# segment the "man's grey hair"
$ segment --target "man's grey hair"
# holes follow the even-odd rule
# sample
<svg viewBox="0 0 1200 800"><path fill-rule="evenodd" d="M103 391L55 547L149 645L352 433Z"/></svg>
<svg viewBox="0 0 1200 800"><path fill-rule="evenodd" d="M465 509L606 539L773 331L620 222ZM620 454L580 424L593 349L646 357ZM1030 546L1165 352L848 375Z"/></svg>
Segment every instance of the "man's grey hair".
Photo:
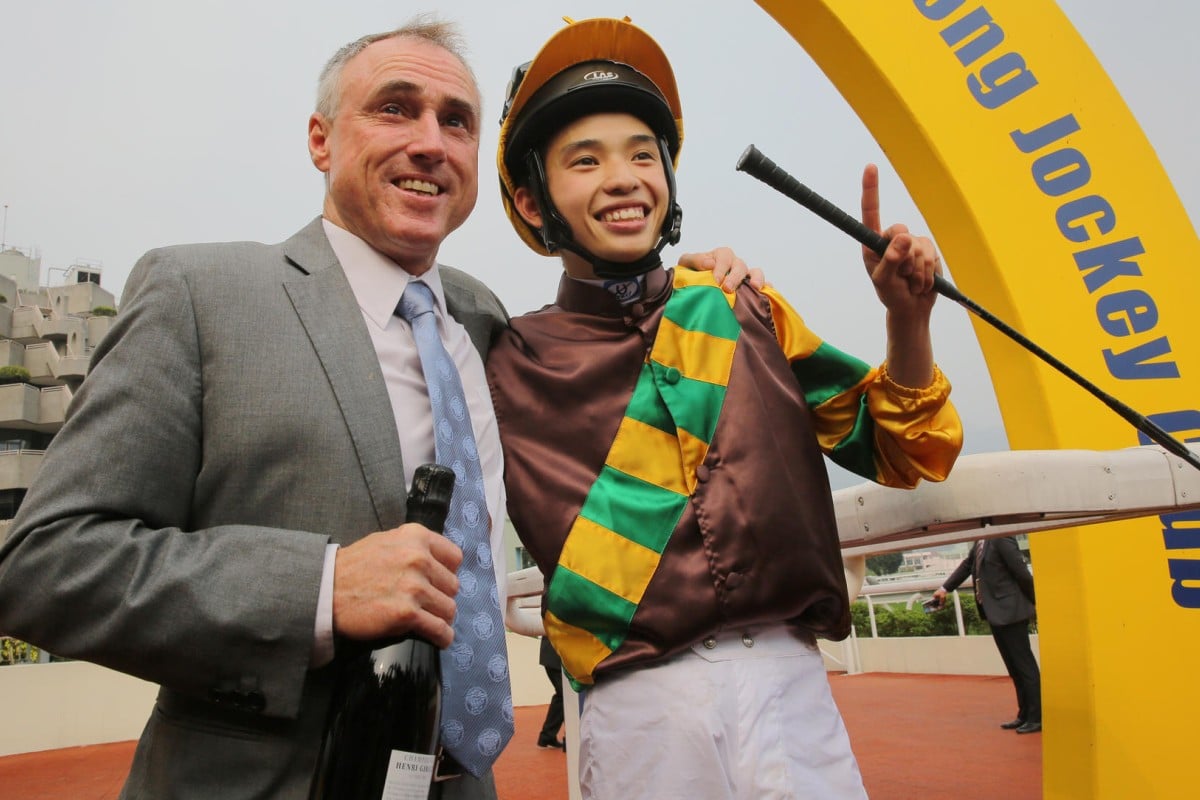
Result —
<svg viewBox="0 0 1200 800"><path fill-rule="evenodd" d="M337 113L341 98L340 80L345 65L373 43L393 38L407 37L426 41L447 51L462 63L470 79L477 96L481 96L477 80L467 60L464 38L455 23L439 20L429 14L420 14L395 30L366 35L341 47L330 59L321 71L317 87L316 112L331 120Z"/></svg>

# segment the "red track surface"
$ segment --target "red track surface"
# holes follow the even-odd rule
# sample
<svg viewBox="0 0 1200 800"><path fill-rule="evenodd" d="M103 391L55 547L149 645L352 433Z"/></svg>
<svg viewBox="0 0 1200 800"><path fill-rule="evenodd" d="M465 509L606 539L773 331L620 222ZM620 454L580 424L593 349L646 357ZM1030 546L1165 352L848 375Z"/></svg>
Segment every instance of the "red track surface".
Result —
<svg viewBox="0 0 1200 800"><path fill-rule="evenodd" d="M875 673L855 676L831 675L834 695L842 711L871 800L911 800L928 797L971 798L975 800L1024 800L1041 797L1041 734L1019 735L999 728L999 724L1015 716L1015 695L1008 677L905 675ZM0 758L0 784L4 796L26 800L116 800L132 757L134 742L125 742L11 756ZM539 749L534 744L546 707L533 706L516 708L516 734L495 768L500 800L567 800L566 756L560 751Z"/></svg>

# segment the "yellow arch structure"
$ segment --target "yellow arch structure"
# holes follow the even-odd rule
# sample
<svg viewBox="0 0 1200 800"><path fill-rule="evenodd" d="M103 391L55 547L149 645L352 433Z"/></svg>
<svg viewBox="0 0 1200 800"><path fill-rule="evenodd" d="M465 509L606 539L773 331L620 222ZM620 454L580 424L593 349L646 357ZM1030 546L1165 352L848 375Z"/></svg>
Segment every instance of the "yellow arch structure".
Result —
<svg viewBox="0 0 1200 800"><path fill-rule="evenodd" d="M803 46L861 117L900 175L927 221L961 290L1101 387L1185 441L1200 439L1200 330L1191 316L1200 290L1200 242L1155 154L1105 73L1061 10L1050 0L921 0L882 3L857 0L756 0ZM1200 711L1200 513L1170 515L1031 537L1038 583L1045 717L1043 783L1046 798L1184 797L1197 795L1193 719ZM1138 432L1087 393L979 320L973 319L1013 449L1116 448L1138 444Z"/></svg>

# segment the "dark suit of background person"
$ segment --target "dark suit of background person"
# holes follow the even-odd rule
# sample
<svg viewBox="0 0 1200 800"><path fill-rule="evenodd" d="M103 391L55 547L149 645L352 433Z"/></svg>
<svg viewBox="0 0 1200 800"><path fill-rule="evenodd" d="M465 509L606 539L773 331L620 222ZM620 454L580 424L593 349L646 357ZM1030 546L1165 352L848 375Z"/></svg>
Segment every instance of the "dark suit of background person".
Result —
<svg viewBox="0 0 1200 800"><path fill-rule="evenodd" d="M1021 733L1041 731L1042 715L1040 691L1040 671L1032 650L1029 637L1029 620L1035 616L1034 581L1014 537L1000 537L975 542L968 554L935 594L940 599L948 592L957 589L969 575L973 576L981 614L989 624L997 647L1015 687L1019 708L1017 718L1001 726ZM978 570L976 565L980 547L984 548Z"/></svg>
<svg viewBox="0 0 1200 800"><path fill-rule="evenodd" d="M125 286L119 316L93 356L92 365L0 551L0 629L60 655L85 659L162 685L121 797L128 798L219 800L308 798L335 667L310 667L327 544L337 543L337 581L343 581L343 554L381 552L395 542L424 542L426 557L456 547L419 527L391 531L405 521L405 469L396 421L380 362L358 301L318 219L280 245L241 243L185 246L153 251L138 262ZM507 318L498 300L482 283L457 270L439 267L450 314L464 326L480 355ZM449 796L495 797L490 773L481 782L467 776L436 785ZM416 154L407 169L427 168L447 193L460 190L437 157ZM431 264L441 230L426 224L422 243ZM335 213L327 194L324 217ZM397 145L390 158L405 158Z"/></svg>
<svg viewBox="0 0 1200 800"><path fill-rule="evenodd" d="M538 747L553 748L564 748L563 740L559 738L559 730L563 727L564 719L562 677L562 664L557 652L551 644L548 637L544 636L540 640L539 663L544 669L554 689L554 693L548 705L547 712L537 740Z"/></svg>

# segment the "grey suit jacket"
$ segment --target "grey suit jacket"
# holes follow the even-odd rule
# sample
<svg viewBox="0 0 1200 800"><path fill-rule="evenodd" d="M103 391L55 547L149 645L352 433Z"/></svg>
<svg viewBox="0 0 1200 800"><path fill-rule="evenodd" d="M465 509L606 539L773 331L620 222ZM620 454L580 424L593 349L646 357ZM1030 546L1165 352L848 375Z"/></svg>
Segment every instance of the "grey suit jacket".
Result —
<svg viewBox="0 0 1200 800"><path fill-rule="evenodd" d="M92 661L162 685L155 708L140 740L124 798L305 798L318 751L333 671L308 669L325 547L331 541L344 544L405 521L405 486L396 426L377 358L354 296L317 219L283 244L233 243L175 247L152 251L139 261L126 285L120 314L106 336L0 552L0 630L62 655ZM483 284L457 270L441 267L449 310L466 328L482 355L507 316L499 301Z"/></svg>
<svg viewBox="0 0 1200 800"><path fill-rule="evenodd" d="M981 614L990 624L1005 625L1029 620L1035 613L1034 582L1014 537L999 537L988 540L979 576L975 574L974 563L979 541L972 545L970 552L943 584L946 591L954 591L970 574L978 581L982 600Z"/></svg>

